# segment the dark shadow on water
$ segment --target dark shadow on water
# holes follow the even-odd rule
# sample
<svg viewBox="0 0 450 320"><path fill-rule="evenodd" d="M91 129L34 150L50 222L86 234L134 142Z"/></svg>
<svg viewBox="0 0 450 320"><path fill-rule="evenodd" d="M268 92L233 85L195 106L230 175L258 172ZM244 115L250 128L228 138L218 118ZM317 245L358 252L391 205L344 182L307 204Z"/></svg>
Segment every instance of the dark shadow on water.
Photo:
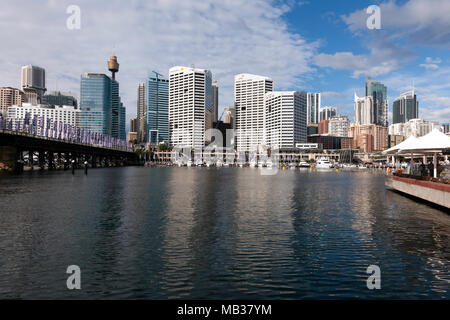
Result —
<svg viewBox="0 0 450 320"><path fill-rule="evenodd" d="M450 209L432 202L428 201L412 195L396 190L387 188L386 190L393 193L400 195L404 197L412 200L421 204L423 204L435 209L439 210L449 215L450 215Z"/></svg>

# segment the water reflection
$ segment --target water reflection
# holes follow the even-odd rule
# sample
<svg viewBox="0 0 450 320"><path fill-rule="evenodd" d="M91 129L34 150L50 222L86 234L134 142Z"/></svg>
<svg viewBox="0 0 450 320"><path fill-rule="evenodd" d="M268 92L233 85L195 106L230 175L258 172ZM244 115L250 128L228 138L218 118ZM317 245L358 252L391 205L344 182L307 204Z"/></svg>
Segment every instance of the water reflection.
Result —
<svg viewBox="0 0 450 320"><path fill-rule="evenodd" d="M272 176L261 176L258 169L242 168L109 168L89 171L89 176L67 172L32 173L19 176L2 176L0 186L2 209L0 216L0 298L218 298L293 298L449 298L450 278L450 215L385 189L383 175L367 172L348 173L287 170ZM67 265L78 264L82 270L82 291L68 291L65 286ZM380 265L382 273L382 290L372 292L366 288L366 267L372 264Z"/></svg>

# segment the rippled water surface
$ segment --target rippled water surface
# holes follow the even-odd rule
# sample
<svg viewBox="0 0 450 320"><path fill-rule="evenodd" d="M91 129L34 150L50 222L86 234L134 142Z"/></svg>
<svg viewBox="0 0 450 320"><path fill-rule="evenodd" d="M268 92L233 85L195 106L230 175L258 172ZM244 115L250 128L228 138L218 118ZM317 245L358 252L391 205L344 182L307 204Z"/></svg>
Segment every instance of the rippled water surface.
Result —
<svg viewBox="0 0 450 320"><path fill-rule="evenodd" d="M19 176L0 176L0 298L112 298L155 299L178 298L258 299L413 298L450 298L450 214L385 189L383 175L369 172L314 172L295 170L281 171L273 176L261 176L258 169L244 168L156 168L128 167L90 170L87 177L79 170L74 176L69 172L26 173ZM66 286L66 267L74 264L81 267L81 290L68 290ZM381 267L381 290L368 290L366 284L368 266L373 264Z"/></svg>

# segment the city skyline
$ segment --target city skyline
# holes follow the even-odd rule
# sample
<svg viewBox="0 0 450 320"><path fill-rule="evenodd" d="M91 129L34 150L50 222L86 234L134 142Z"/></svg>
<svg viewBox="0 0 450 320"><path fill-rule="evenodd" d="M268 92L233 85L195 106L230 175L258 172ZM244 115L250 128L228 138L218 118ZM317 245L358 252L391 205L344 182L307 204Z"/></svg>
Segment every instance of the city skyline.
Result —
<svg viewBox="0 0 450 320"><path fill-rule="evenodd" d="M81 30L68 30L66 24L68 3L57 3L50 1L44 4L28 3L31 10L19 14L17 6L6 4L1 24L9 25L11 17L20 15L23 20L36 26L33 32L24 32L21 41L31 44L40 40L31 59L28 53L13 46L7 47L1 64L4 71L0 86L19 87L20 80L16 68L30 63L45 68L47 73L47 90L79 91L79 76L86 72L105 72L101 61L113 53L121 58L121 71L118 75L124 104L127 109L127 127L130 119L136 116L136 85L144 80L149 70L160 70L166 78L168 69L175 65L197 65L211 70L219 84L219 113L233 102L233 76L240 73L254 73L273 78L276 85L273 90L304 90L308 92L322 92L322 104L337 107L339 113L353 118L353 93L364 96L363 78L370 76L387 86L390 118L393 100L414 85L421 104L420 118L450 122L450 100L447 83L439 79L450 77L450 72L446 65L448 55L444 50L448 43L441 37L441 43L435 43L419 37L422 46L434 49L432 53L409 41L405 45L391 37L380 40L388 31L397 34L418 20L420 11L427 3L418 0L390 4L385 1L379 2L382 14L382 30L369 30L362 27L362 16L370 2L340 4L325 0L318 3L278 3L254 1L243 4L196 3L184 2L178 10L174 10L175 3L137 3L129 7L114 3L111 10L126 11L117 24L103 26L101 21L108 21L107 17L111 12L99 3L81 3ZM447 23L438 17L446 10L436 10L424 18L422 28L426 30L435 19L442 31ZM73 50L58 49L58 56L46 50L56 38L73 42ZM167 17L169 25L174 18L181 22L162 31L155 22L150 25L145 21L160 21L161 17ZM141 24L153 35L144 41L130 31L138 29ZM408 22L398 26L393 23L392 15L410 13ZM191 23L200 17L212 31ZM211 42L204 42L221 26L226 26ZM228 10L231 14L229 20L219 14L220 10ZM27 27L24 23L16 23L19 32ZM11 42L10 35L2 34L5 43ZM404 37L419 32L411 29ZM350 44L355 48L352 52L346 51ZM272 33L257 31L262 27ZM443 1L437 1L444 7L449 6ZM304 27L312 21L314 27ZM52 19L41 19L50 14ZM145 62L151 56L151 63ZM170 16L173 11L181 11ZM183 26L191 26L186 31ZM241 39L249 39L246 44ZM182 38L188 41L177 42ZM272 46L266 45L273 40Z"/></svg>
<svg viewBox="0 0 450 320"><path fill-rule="evenodd" d="M0 242L0 301L65 301L128 300L151 305L145 310L164 319L197 319L252 318L289 319L302 312L302 305L339 307L345 301L342 312L352 303L402 301L403 310L405 301L450 301L450 40L450 0L130 0L42 0L2 1L0 20L2 50L0 56L0 198L2 204Z"/></svg>

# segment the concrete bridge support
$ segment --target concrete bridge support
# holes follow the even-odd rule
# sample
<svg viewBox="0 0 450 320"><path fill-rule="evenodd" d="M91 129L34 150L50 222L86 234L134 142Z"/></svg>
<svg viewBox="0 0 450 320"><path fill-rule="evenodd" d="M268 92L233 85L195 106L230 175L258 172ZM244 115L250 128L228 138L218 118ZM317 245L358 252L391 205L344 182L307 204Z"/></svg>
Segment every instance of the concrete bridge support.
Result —
<svg viewBox="0 0 450 320"><path fill-rule="evenodd" d="M47 154L48 162L48 170L53 170L55 168L54 157L54 153L49 151Z"/></svg>
<svg viewBox="0 0 450 320"><path fill-rule="evenodd" d="M97 160L98 160L96 156L94 155L92 155L91 158L91 164L92 168L97 168Z"/></svg>
<svg viewBox="0 0 450 320"><path fill-rule="evenodd" d="M39 151L38 158L38 159L40 170L44 170L45 168L45 152L43 151Z"/></svg>
<svg viewBox="0 0 450 320"><path fill-rule="evenodd" d="M34 168L34 152L33 150L29 150L28 153L28 165L30 166L30 170L33 170Z"/></svg>

